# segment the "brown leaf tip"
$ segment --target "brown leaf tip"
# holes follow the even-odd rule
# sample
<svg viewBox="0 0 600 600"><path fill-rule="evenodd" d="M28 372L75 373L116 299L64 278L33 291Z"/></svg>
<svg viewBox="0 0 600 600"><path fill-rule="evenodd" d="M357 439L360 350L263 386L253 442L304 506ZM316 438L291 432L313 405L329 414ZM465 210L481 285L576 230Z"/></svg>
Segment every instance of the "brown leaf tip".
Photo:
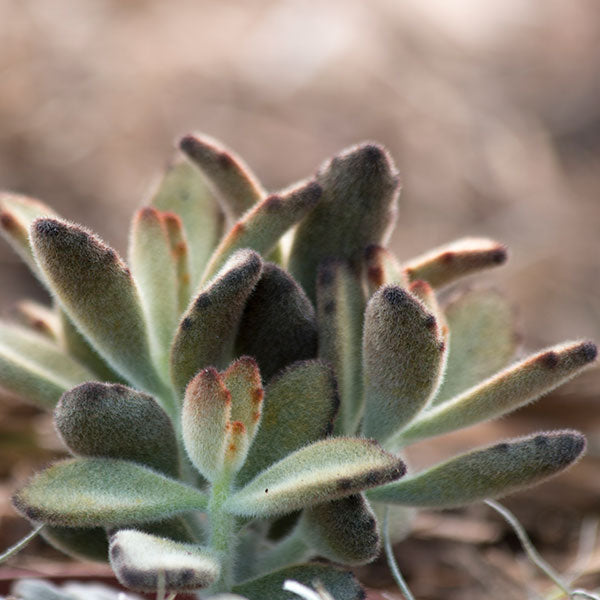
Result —
<svg viewBox="0 0 600 600"><path fill-rule="evenodd" d="M382 295L384 300L392 306L399 307L407 304L409 300L409 296L407 292L398 286L388 286L383 290ZM434 319L434 325L435 323L435 317Z"/></svg>
<svg viewBox="0 0 600 600"><path fill-rule="evenodd" d="M49 237L56 237L62 233L67 229L66 225L54 219L41 218L36 220L35 220L32 226L34 231L40 236Z"/></svg>
<svg viewBox="0 0 600 600"><path fill-rule="evenodd" d="M502 245L495 249L491 253L491 262L499 265L505 263L508 257L508 250L506 246Z"/></svg>
<svg viewBox="0 0 600 600"><path fill-rule="evenodd" d="M149 206L145 206L140 209L138 213L139 220L159 220L159 212L153 207Z"/></svg>
<svg viewBox="0 0 600 600"><path fill-rule="evenodd" d="M596 344L590 341L591 342L585 342L579 347L578 352L584 361L586 363L590 363L596 360L598 354L598 350Z"/></svg>
<svg viewBox="0 0 600 600"><path fill-rule="evenodd" d="M13 215L3 210L0 214L0 223L5 230L11 230L17 228L17 220L13 216Z"/></svg>

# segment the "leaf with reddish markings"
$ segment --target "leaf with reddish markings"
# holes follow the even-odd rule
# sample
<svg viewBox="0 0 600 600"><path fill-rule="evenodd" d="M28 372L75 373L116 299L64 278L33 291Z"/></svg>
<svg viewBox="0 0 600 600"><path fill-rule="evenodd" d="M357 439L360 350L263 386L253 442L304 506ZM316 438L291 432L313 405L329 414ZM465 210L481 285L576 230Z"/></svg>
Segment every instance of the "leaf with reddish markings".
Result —
<svg viewBox="0 0 600 600"><path fill-rule="evenodd" d="M21 322L35 332L42 335L46 338L55 343L60 343L61 330L58 316L54 310L47 306L31 300L22 300L16 306L17 316Z"/></svg>
<svg viewBox="0 0 600 600"><path fill-rule="evenodd" d="M396 258L388 249L378 245L372 244L365 249L364 258L370 295L371 295L383 285L397 285L404 288L408 287L408 278L401 265Z"/></svg>
<svg viewBox="0 0 600 600"><path fill-rule="evenodd" d="M167 231L172 256L175 263L176 284L177 296L177 313L180 314L185 310L191 298L192 276L190 268L191 262L189 247L181 219L177 214L170 212L162 213L162 215ZM193 280L194 287L198 284L198 280Z"/></svg>

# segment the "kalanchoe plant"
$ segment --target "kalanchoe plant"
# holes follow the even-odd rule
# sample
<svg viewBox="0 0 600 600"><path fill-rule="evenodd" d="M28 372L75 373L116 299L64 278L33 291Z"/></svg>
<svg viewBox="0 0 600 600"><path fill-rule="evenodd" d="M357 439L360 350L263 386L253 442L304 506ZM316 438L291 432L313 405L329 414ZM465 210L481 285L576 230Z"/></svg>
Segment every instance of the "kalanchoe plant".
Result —
<svg viewBox="0 0 600 600"><path fill-rule="evenodd" d="M348 566L369 562L380 552L377 516L386 505L402 520L403 507L453 507L503 495L551 476L575 462L585 447L583 435L573 431L546 432L477 449L406 477L401 452L411 443L506 414L552 390L596 360L596 347L588 341L562 344L510 365L516 344L508 307L499 293L471 290L440 308L434 291L462 277L505 261L506 249L487 239L464 239L402 264L385 247L395 216L399 185L397 172L385 150L373 143L353 147L326 163L314 178L269 196L239 159L210 139L187 135L180 144L187 158L171 166L148 205L136 213L131 228L128 266L94 234L57 216L51 209L33 199L7 194L0 199L2 231L54 298L52 309L29 302L20 305L21 325L0 323L0 379L4 388L53 411L57 431L73 456L33 476L14 496L14 504L52 544L73 555L107 560L123 584L136 591L205 589L209 593L234 592L253 600L287 598L281 587L286 578L310 585L317 579L336 600L361 598L360 586L346 570L307 561L318 555ZM286 253L280 240L292 228L291 245Z"/></svg>

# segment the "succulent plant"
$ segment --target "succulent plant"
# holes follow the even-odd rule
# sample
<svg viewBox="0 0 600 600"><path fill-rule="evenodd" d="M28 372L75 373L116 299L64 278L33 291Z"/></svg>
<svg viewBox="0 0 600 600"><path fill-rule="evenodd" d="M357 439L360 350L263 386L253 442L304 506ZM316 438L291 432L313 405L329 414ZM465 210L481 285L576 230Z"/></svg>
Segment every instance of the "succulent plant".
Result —
<svg viewBox="0 0 600 600"><path fill-rule="evenodd" d="M23 324L0 323L0 380L3 387L53 412L57 431L72 455L35 475L14 495L14 504L52 544L72 555L109 561L122 584L137 591L205 589L209 593L233 592L251 599L289 597L281 588L287 578L309 586L317 579L336 600L361 599L361 588L349 572L332 565L306 562L319 555L341 565L365 564L378 556L380 534L377 515L387 506L399 531L405 530L404 507L454 507L503 495L545 479L575 462L585 448L582 434L567 430L541 433L480 448L404 477L403 449L411 443L504 415L552 390L595 361L597 348L590 341L561 344L510 365L516 345L509 309L501 294L484 290L469 290L441 307L435 292L460 278L506 261L506 248L488 239L464 239L401 264L385 247L395 218L400 179L389 155L375 143L353 147L330 160L311 178L277 194L267 194L240 159L213 140L190 134L179 145L185 156L170 168L147 205L136 213L131 227L128 265L92 232L62 219L39 201L7 193L0 198L2 232L53 296L52 309L26 301L19 308Z"/></svg>

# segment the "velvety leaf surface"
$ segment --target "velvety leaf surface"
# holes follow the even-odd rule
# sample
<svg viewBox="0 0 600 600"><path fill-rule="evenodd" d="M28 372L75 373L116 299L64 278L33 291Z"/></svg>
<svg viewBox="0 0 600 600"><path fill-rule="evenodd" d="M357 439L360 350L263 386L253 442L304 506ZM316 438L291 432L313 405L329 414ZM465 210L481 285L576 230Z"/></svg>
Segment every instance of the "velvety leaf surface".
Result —
<svg viewBox="0 0 600 600"><path fill-rule="evenodd" d="M246 304L236 340L236 350L239 355L251 355L258 361L263 379L267 381L282 368L296 361L314 358L317 353L317 328L314 308L304 292L288 273L271 263L265 263L262 275Z"/></svg>
<svg viewBox="0 0 600 600"><path fill-rule="evenodd" d="M201 492L139 465L124 461L100 458L77 458L59 462L36 475L14 495L13 502L18 510L32 520L59 526L75 527L118 526L160 520L181 512L192 510L201 510L206 507L207 499Z"/></svg>
<svg viewBox="0 0 600 600"><path fill-rule="evenodd" d="M262 260L258 254L250 250L240 250L234 254L212 282L197 296L188 309L179 325L171 351L171 372L172 380L182 396L188 383L199 370L208 366L225 367L229 361L238 327L246 301L260 277L262 270Z"/></svg>
<svg viewBox="0 0 600 600"><path fill-rule="evenodd" d="M286 580L294 580L312 588L315 581L319 581L335 600L364 600L365 593L352 573L330 566L311 564L290 567L276 571L265 576L248 581L234 587L233 591L250 600L298 600L298 595L283 590L283 585Z"/></svg>
<svg viewBox="0 0 600 600"><path fill-rule="evenodd" d="M322 261L329 258L340 258L350 260L354 267L361 265L365 248L372 244L385 243L394 220L399 186L398 174L392 160L383 148L375 144L368 143L349 148L323 165L317 176L317 182L323 189L322 197L317 205L297 228L289 261L289 270L305 290L310 299L314 300L317 270Z"/></svg>
<svg viewBox="0 0 600 600"><path fill-rule="evenodd" d="M75 455L121 459L139 463L176 478L179 470L178 445L172 423L166 413L151 396L119 384L107 384L95 382L88 382L74 388L63 395L56 408L54 418L56 428L67 446Z"/></svg>
<svg viewBox="0 0 600 600"><path fill-rule="evenodd" d="M185 233L185 239L189 247L189 261L191 280L191 288L195 289L199 283L207 262L223 233L224 223L224 215L203 177L196 167L186 161L179 161L172 165L165 174L151 200L151 204L161 211L178 215L181 220Z"/></svg>
<svg viewBox="0 0 600 600"><path fill-rule="evenodd" d="M266 388L261 423L243 468L238 476L238 482L242 484L246 483L262 470L296 450L327 435L332 431L333 423L339 404L334 377L329 367L320 361L304 361L292 365L270 381Z"/></svg>
<svg viewBox="0 0 600 600"><path fill-rule="evenodd" d="M364 434L382 440L390 437L424 408L438 387L445 359L444 329L432 313L419 300L398 286L386 286L375 293L368 303L365 316L363 347L365 397Z"/></svg>
<svg viewBox="0 0 600 600"><path fill-rule="evenodd" d="M164 395L165 389L154 368L150 355L147 332L137 290L129 271L117 254L99 239L79 226L54 219L38 219L32 225L31 236L34 252L41 269L66 312L104 358L122 375L142 389Z"/></svg>
<svg viewBox="0 0 600 600"><path fill-rule="evenodd" d="M351 267L347 261L338 259L324 261L320 266L317 284L317 315L319 335L319 357L333 366L341 399L339 416L335 425L335 434L354 434L361 418L364 402L362 352L363 322L366 299L359 271Z"/></svg>
<svg viewBox="0 0 600 600"><path fill-rule="evenodd" d="M295 510L354 494L360 491L397 479L403 475L405 468L401 460L386 452L375 441L356 438L329 438L301 448L259 474L249 483L226 501L225 508L228 512L242 516L265 516L289 513Z"/></svg>
<svg viewBox="0 0 600 600"><path fill-rule="evenodd" d="M434 403L438 404L455 396L507 366L516 351L517 337L514 327L512 310L503 296L494 290L470 290L446 306L445 312L450 334L449 353L443 382L435 397Z"/></svg>
<svg viewBox="0 0 600 600"><path fill-rule="evenodd" d="M398 439L404 444L420 439L459 429L506 414L540 397L575 376L596 359L597 349L592 342L575 342L555 346L511 366L453 399L426 412L400 434Z"/></svg>
<svg viewBox="0 0 600 600"><path fill-rule="evenodd" d="M383 285L396 285L404 288L408 287L408 278L402 266L393 254L387 248L374 244L366 247L364 256L367 275L367 280L370 294L372 294Z"/></svg>
<svg viewBox="0 0 600 600"><path fill-rule="evenodd" d="M207 549L197 545L177 543L171 540L150 535L136 530L126 529L117 532L110 540L110 559L111 565L120 583L128 588L145 592L154 592L159 588L161 576L166 591L182 591L208 587L218 579L221 569L218 560Z"/></svg>
<svg viewBox="0 0 600 600"><path fill-rule="evenodd" d="M186 135L180 142L181 149L201 171L212 191L216 196L225 212L231 220L235 220L255 204L264 198L265 192L255 176L241 158L207 135Z"/></svg>
<svg viewBox="0 0 600 600"><path fill-rule="evenodd" d="M303 511L300 523L304 540L319 555L332 561L347 565L356 565L365 564L374 560L380 552L380 541L377 523L373 512L362 495L357 494L311 507Z"/></svg>
<svg viewBox="0 0 600 600"><path fill-rule="evenodd" d="M435 288L449 284L461 277L492 267L503 264L507 258L507 250L505 246L487 238L463 238L446 245L439 247L411 260L404 265L406 274L409 281L424 280Z"/></svg>
<svg viewBox="0 0 600 600"><path fill-rule="evenodd" d="M565 430L537 434L469 452L399 481L371 490L367 495L374 500L410 506L444 508L461 506L486 499L499 497L539 482L565 469L580 457L585 447L585 437L578 432Z"/></svg>
<svg viewBox="0 0 600 600"><path fill-rule="evenodd" d="M290 189L269 196L257 204L241 218L224 238L211 258L204 276L205 280L211 278L223 265L232 253L241 248L250 248L265 256L273 249L284 233L302 219L317 203L322 193L321 187L315 181L308 181Z"/></svg>

